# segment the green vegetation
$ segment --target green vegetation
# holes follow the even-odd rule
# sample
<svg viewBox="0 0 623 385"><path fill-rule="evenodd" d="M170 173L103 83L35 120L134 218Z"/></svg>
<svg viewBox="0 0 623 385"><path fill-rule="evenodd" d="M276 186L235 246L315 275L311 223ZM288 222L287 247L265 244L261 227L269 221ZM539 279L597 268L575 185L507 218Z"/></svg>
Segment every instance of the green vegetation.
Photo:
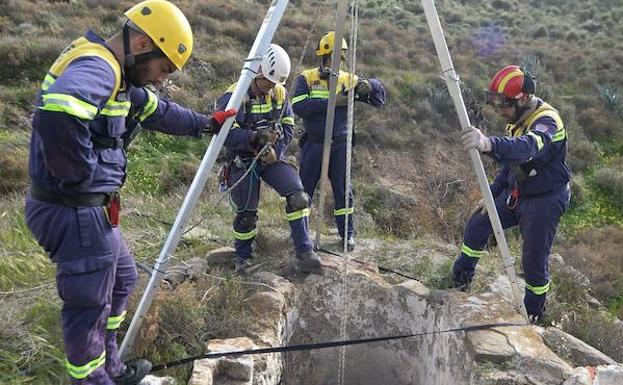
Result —
<svg viewBox="0 0 623 385"><path fill-rule="evenodd" d="M570 137L569 161L575 174L573 204L562 222L557 248L570 264L583 271L592 281L596 298L609 305L611 313L622 317L623 270L610 268L623 265L610 243L623 239L622 117L620 64L623 60L623 6L615 0L484 1L448 0L437 3L457 72L477 105L489 78L500 66L523 62L537 69L538 93L561 111ZM458 122L443 83L422 7L416 0L367 0L362 2L358 51L358 74L382 79L388 88L389 104L381 111L359 106L356 122L359 140L354 159L356 206L360 236L411 241L429 237L458 245L466 216L479 195L470 166L458 140ZM105 0L43 1L0 0L0 56L5 60L0 70L0 307L0 384L64 383L62 345L58 315L60 304L54 289L54 267L30 235L23 217L23 195L28 184L27 165L30 118L39 82L60 50L89 26L105 37L115 31L123 21L122 12L134 2ZM209 141L143 132L129 150L128 182L124 188L124 233L138 261L152 265ZM187 13L195 32L196 49L185 71L171 77L178 89L164 90L174 101L208 113L216 98L236 79L269 2L216 0L207 2L180 0L175 2ZM152 316L153 335L145 336L139 351L159 361L202 352L208 338L231 336L246 326L242 304L251 289L216 268L210 274L226 276L225 280L203 279L160 294ZM186 234L176 252L174 263L230 243L231 210L216 192L216 178L211 178L201 203L189 222L198 225L204 235ZM316 65L313 42L297 63L310 27L315 29L314 40L334 23L333 6L322 1L319 20L310 20L317 2L293 1L274 40L289 50L294 70ZM581 299L574 299L574 285L564 277L556 277L556 301L551 309L551 320L611 353L608 343L621 345L621 333L607 334L611 324L601 316L591 318ZM268 252L276 243L285 254L291 246L284 238L283 200L265 189L260 218L259 254ZM444 287L448 265L438 265L425 257L411 266L390 265L417 275L433 287ZM474 290L482 290L500 273L499 259L492 255L483 258ZM504 123L487 109L483 110L488 132L501 135ZM510 241L513 255L520 255L519 243L512 235ZM182 368L173 374L183 379L189 373ZM326 229L332 226L331 215L326 216ZM490 176L495 166L485 160Z"/></svg>

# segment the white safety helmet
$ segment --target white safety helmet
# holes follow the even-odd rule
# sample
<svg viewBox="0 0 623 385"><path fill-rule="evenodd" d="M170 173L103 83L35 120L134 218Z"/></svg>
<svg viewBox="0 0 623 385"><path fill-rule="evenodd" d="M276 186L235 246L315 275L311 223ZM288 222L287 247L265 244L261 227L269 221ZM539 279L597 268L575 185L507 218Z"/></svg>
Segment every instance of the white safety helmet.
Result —
<svg viewBox="0 0 623 385"><path fill-rule="evenodd" d="M261 67L261 72L265 78L276 84L284 84L287 80L289 76L291 67L290 59L288 54L281 46L274 44L270 44L262 60Z"/></svg>

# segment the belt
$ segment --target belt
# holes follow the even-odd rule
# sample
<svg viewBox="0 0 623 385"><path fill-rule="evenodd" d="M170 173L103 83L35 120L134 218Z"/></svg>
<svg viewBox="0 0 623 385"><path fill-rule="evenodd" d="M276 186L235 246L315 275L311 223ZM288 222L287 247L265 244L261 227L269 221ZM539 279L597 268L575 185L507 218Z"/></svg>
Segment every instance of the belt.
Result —
<svg viewBox="0 0 623 385"><path fill-rule="evenodd" d="M104 148L119 149L124 147L124 140L118 137L114 138L95 136L91 136L91 140L96 148Z"/></svg>
<svg viewBox="0 0 623 385"><path fill-rule="evenodd" d="M30 195L35 199L43 202L70 207L90 207L105 206L109 203L111 198L117 192L103 193L98 193L66 194L60 194L47 191L38 186L32 185L30 187Z"/></svg>

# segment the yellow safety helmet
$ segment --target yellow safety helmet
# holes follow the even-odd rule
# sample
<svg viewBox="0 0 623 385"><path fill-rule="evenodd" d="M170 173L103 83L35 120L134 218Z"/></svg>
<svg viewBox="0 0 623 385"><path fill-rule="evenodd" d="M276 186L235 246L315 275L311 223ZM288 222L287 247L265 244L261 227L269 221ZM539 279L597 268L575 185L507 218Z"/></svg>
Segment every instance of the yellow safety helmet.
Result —
<svg viewBox="0 0 623 385"><path fill-rule="evenodd" d="M127 18L148 35L153 40L155 44L180 71L190 56L193 48L193 37L190 25L186 17L178 7L168 1L162 0L146 0L130 8L125 14Z"/></svg>
<svg viewBox="0 0 623 385"><path fill-rule="evenodd" d="M316 56L323 56L331 54L333 50L335 43L335 34L333 30L323 35L318 44L318 48L316 51ZM347 41L343 38L342 41L342 51L348 50Z"/></svg>

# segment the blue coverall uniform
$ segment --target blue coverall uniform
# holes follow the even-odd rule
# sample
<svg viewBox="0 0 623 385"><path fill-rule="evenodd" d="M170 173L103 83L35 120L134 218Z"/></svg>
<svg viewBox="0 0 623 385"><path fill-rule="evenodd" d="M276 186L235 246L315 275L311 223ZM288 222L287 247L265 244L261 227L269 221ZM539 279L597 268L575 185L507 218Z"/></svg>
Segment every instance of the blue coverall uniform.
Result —
<svg viewBox="0 0 623 385"><path fill-rule="evenodd" d="M119 228L111 225L102 202L97 199L117 190L123 185L126 174L126 156L120 137L139 122L144 128L176 135L199 136L209 122L209 118L162 99L144 88L133 86L125 81L120 65L103 39L90 31L85 36L73 42L58 58L82 52L69 62L61 73L48 72L38 94L30 145L29 170L32 191L26 198L26 222L35 237L57 266L56 278L59 295L63 301L61 313L67 368L73 384L110 384L125 369L117 353L116 333L126 314L127 300L138 278L133 257L128 251Z"/></svg>
<svg viewBox="0 0 623 385"><path fill-rule="evenodd" d="M535 109L521 124L509 125L507 129L511 136L501 137L490 137L492 144L491 156L503 166L490 186L503 229L518 225L523 240L522 253L522 264L526 282L524 301L528 315L542 317L547 292L550 287L548 264L549 255L559 221L568 207L570 196L569 184L571 173L565 162L567 147L566 131L557 111L539 99ZM492 230L488 216L475 212L467 222L461 252L453 267L454 280L459 285L468 285L473 277L476 265L482 254Z"/></svg>
<svg viewBox="0 0 623 385"><path fill-rule="evenodd" d="M260 181L264 180L282 196L286 198L286 217L290 225L291 235L297 256L312 249L313 245L309 237L309 210L307 197L300 199L304 194L302 184L295 167L286 161L286 150L291 140L294 121L291 107L283 85L275 85L268 95L258 96L249 90L246 99L237 114L235 122L226 139L224 144L228 152L230 171L228 186L232 186L239 181L249 167L254 167L230 193L237 212L233 223L236 257L245 260L252 257L252 243L256 235L257 211L260 193ZM259 159L253 166L252 162L261 146L252 140L258 129L274 125L278 120L281 124L282 134L275 144L276 162L267 165ZM224 110L235 88L235 84L217 101L217 110ZM297 199L297 203L290 202L295 195Z"/></svg>
<svg viewBox="0 0 623 385"><path fill-rule="evenodd" d="M324 135L329 94L329 82L327 77L322 75L320 69L311 69L303 72L296 78L292 106L295 113L303 119L305 132L302 138L300 161L300 175L306 193L312 198L320 177L322 161ZM339 234L344 238L344 230L345 218L349 215L347 237L353 236L354 226L352 215L354 211L354 202L352 188L349 189L349 206L345 209L345 198L347 189L345 184L346 164L347 106L336 106L328 175L332 186L334 202L334 215ZM376 79L369 79L371 91L366 95L355 95L355 100L364 102L379 107L385 103L386 97L385 90L381 82ZM337 93L354 92L359 80L357 76L340 70Z"/></svg>

